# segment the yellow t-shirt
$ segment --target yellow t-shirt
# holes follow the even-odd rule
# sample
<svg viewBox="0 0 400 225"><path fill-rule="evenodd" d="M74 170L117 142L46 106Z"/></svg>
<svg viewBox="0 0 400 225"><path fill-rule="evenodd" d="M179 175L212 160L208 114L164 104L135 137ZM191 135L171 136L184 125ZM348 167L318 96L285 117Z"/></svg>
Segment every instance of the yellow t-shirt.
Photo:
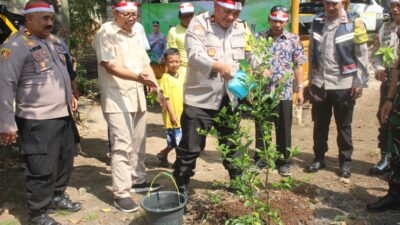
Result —
<svg viewBox="0 0 400 225"><path fill-rule="evenodd" d="M181 62L181 67L185 67L183 68L186 69L188 62L187 54L185 48L185 44L186 28L184 27L180 24L179 24L170 29L168 34L167 37L167 48L175 48L179 51L182 63ZM182 75L186 75L186 72L185 74Z"/></svg>
<svg viewBox="0 0 400 225"><path fill-rule="evenodd" d="M175 126L171 123L170 114L166 111L162 112L165 128L181 128L180 120L183 110L183 87L185 79L185 76L179 74L178 77L174 77L167 73L164 73L159 82L160 87L163 91L165 97L168 98L173 112L174 112L177 118L178 122L177 126Z"/></svg>

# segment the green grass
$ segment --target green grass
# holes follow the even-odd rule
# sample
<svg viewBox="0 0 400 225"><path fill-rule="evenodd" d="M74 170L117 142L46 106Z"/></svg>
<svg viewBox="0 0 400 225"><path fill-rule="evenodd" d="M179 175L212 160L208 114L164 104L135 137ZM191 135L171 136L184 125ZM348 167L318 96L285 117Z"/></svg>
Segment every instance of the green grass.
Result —
<svg viewBox="0 0 400 225"><path fill-rule="evenodd" d="M93 212L94 213L90 213L84 216L83 219L83 220L87 222L94 221L99 219L99 215L97 213Z"/></svg>
<svg viewBox="0 0 400 225"><path fill-rule="evenodd" d="M11 220L13 221L4 221L0 222L0 225L16 225L19 223L15 220Z"/></svg>
<svg viewBox="0 0 400 225"><path fill-rule="evenodd" d="M69 211L65 210L59 210L55 211L55 216L57 216L61 217L68 216L74 213L74 212Z"/></svg>

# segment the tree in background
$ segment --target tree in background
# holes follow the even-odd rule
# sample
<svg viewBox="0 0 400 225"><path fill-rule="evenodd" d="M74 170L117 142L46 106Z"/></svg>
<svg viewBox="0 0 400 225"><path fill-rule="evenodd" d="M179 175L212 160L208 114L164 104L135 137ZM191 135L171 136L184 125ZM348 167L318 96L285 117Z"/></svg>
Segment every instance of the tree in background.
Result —
<svg viewBox="0 0 400 225"><path fill-rule="evenodd" d="M101 0L69 0L70 26L70 32L69 36L70 46L74 56L86 55L89 53L85 51L91 51L91 44L92 38L94 34L103 22L103 19L106 18L107 10L107 1Z"/></svg>

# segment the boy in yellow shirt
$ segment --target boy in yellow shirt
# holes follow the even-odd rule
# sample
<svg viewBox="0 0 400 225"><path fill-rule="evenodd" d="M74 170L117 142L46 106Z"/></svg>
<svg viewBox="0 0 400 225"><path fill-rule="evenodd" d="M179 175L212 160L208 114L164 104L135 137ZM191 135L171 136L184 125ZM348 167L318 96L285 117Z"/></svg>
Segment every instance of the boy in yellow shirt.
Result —
<svg viewBox="0 0 400 225"><path fill-rule="evenodd" d="M175 148L179 144L182 134L180 120L183 109L183 87L185 79L185 74L179 74L178 70L181 64L181 60L179 50L175 48L168 48L164 53L163 58L167 72L163 74L159 81L159 85L164 94L164 95L167 100L166 106L166 110L162 112L164 124L166 129L167 147L158 153L157 157L160 161L160 166L164 167L168 167L169 165L167 158L169 152Z"/></svg>

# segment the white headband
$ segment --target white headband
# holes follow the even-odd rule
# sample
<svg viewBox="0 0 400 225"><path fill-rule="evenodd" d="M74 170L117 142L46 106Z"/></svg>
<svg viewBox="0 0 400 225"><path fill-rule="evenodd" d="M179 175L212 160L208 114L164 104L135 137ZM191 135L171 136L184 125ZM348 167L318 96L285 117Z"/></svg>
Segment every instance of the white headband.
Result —
<svg viewBox="0 0 400 225"><path fill-rule="evenodd" d="M137 9L137 3L135 2L122 2L117 4L116 3L113 7L115 10L120 11L127 11L132 10L136 11Z"/></svg>
<svg viewBox="0 0 400 225"><path fill-rule="evenodd" d="M37 12L46 12L55 13L54 7L51 5L44 3L40 3L38 4L30 4L25 6L24 10L22 10L22 12L24 15Z"/></svg>
<svg viewBox="0 0 400 225"><path fill-rule="evenodd" d="M194 13L194 8L192 4L190 3L183 3L179 6L179 10L181 14L190 13Z"/></svg>
<svg viewBox="0 0 400 225"><path fill-rule="evenodd" d="M221 6L226 7L224 8L235 9L240 11L244 8L243 7L241 2L229 1L230 0L226 1L217 1L217 3Z"/></svg>

